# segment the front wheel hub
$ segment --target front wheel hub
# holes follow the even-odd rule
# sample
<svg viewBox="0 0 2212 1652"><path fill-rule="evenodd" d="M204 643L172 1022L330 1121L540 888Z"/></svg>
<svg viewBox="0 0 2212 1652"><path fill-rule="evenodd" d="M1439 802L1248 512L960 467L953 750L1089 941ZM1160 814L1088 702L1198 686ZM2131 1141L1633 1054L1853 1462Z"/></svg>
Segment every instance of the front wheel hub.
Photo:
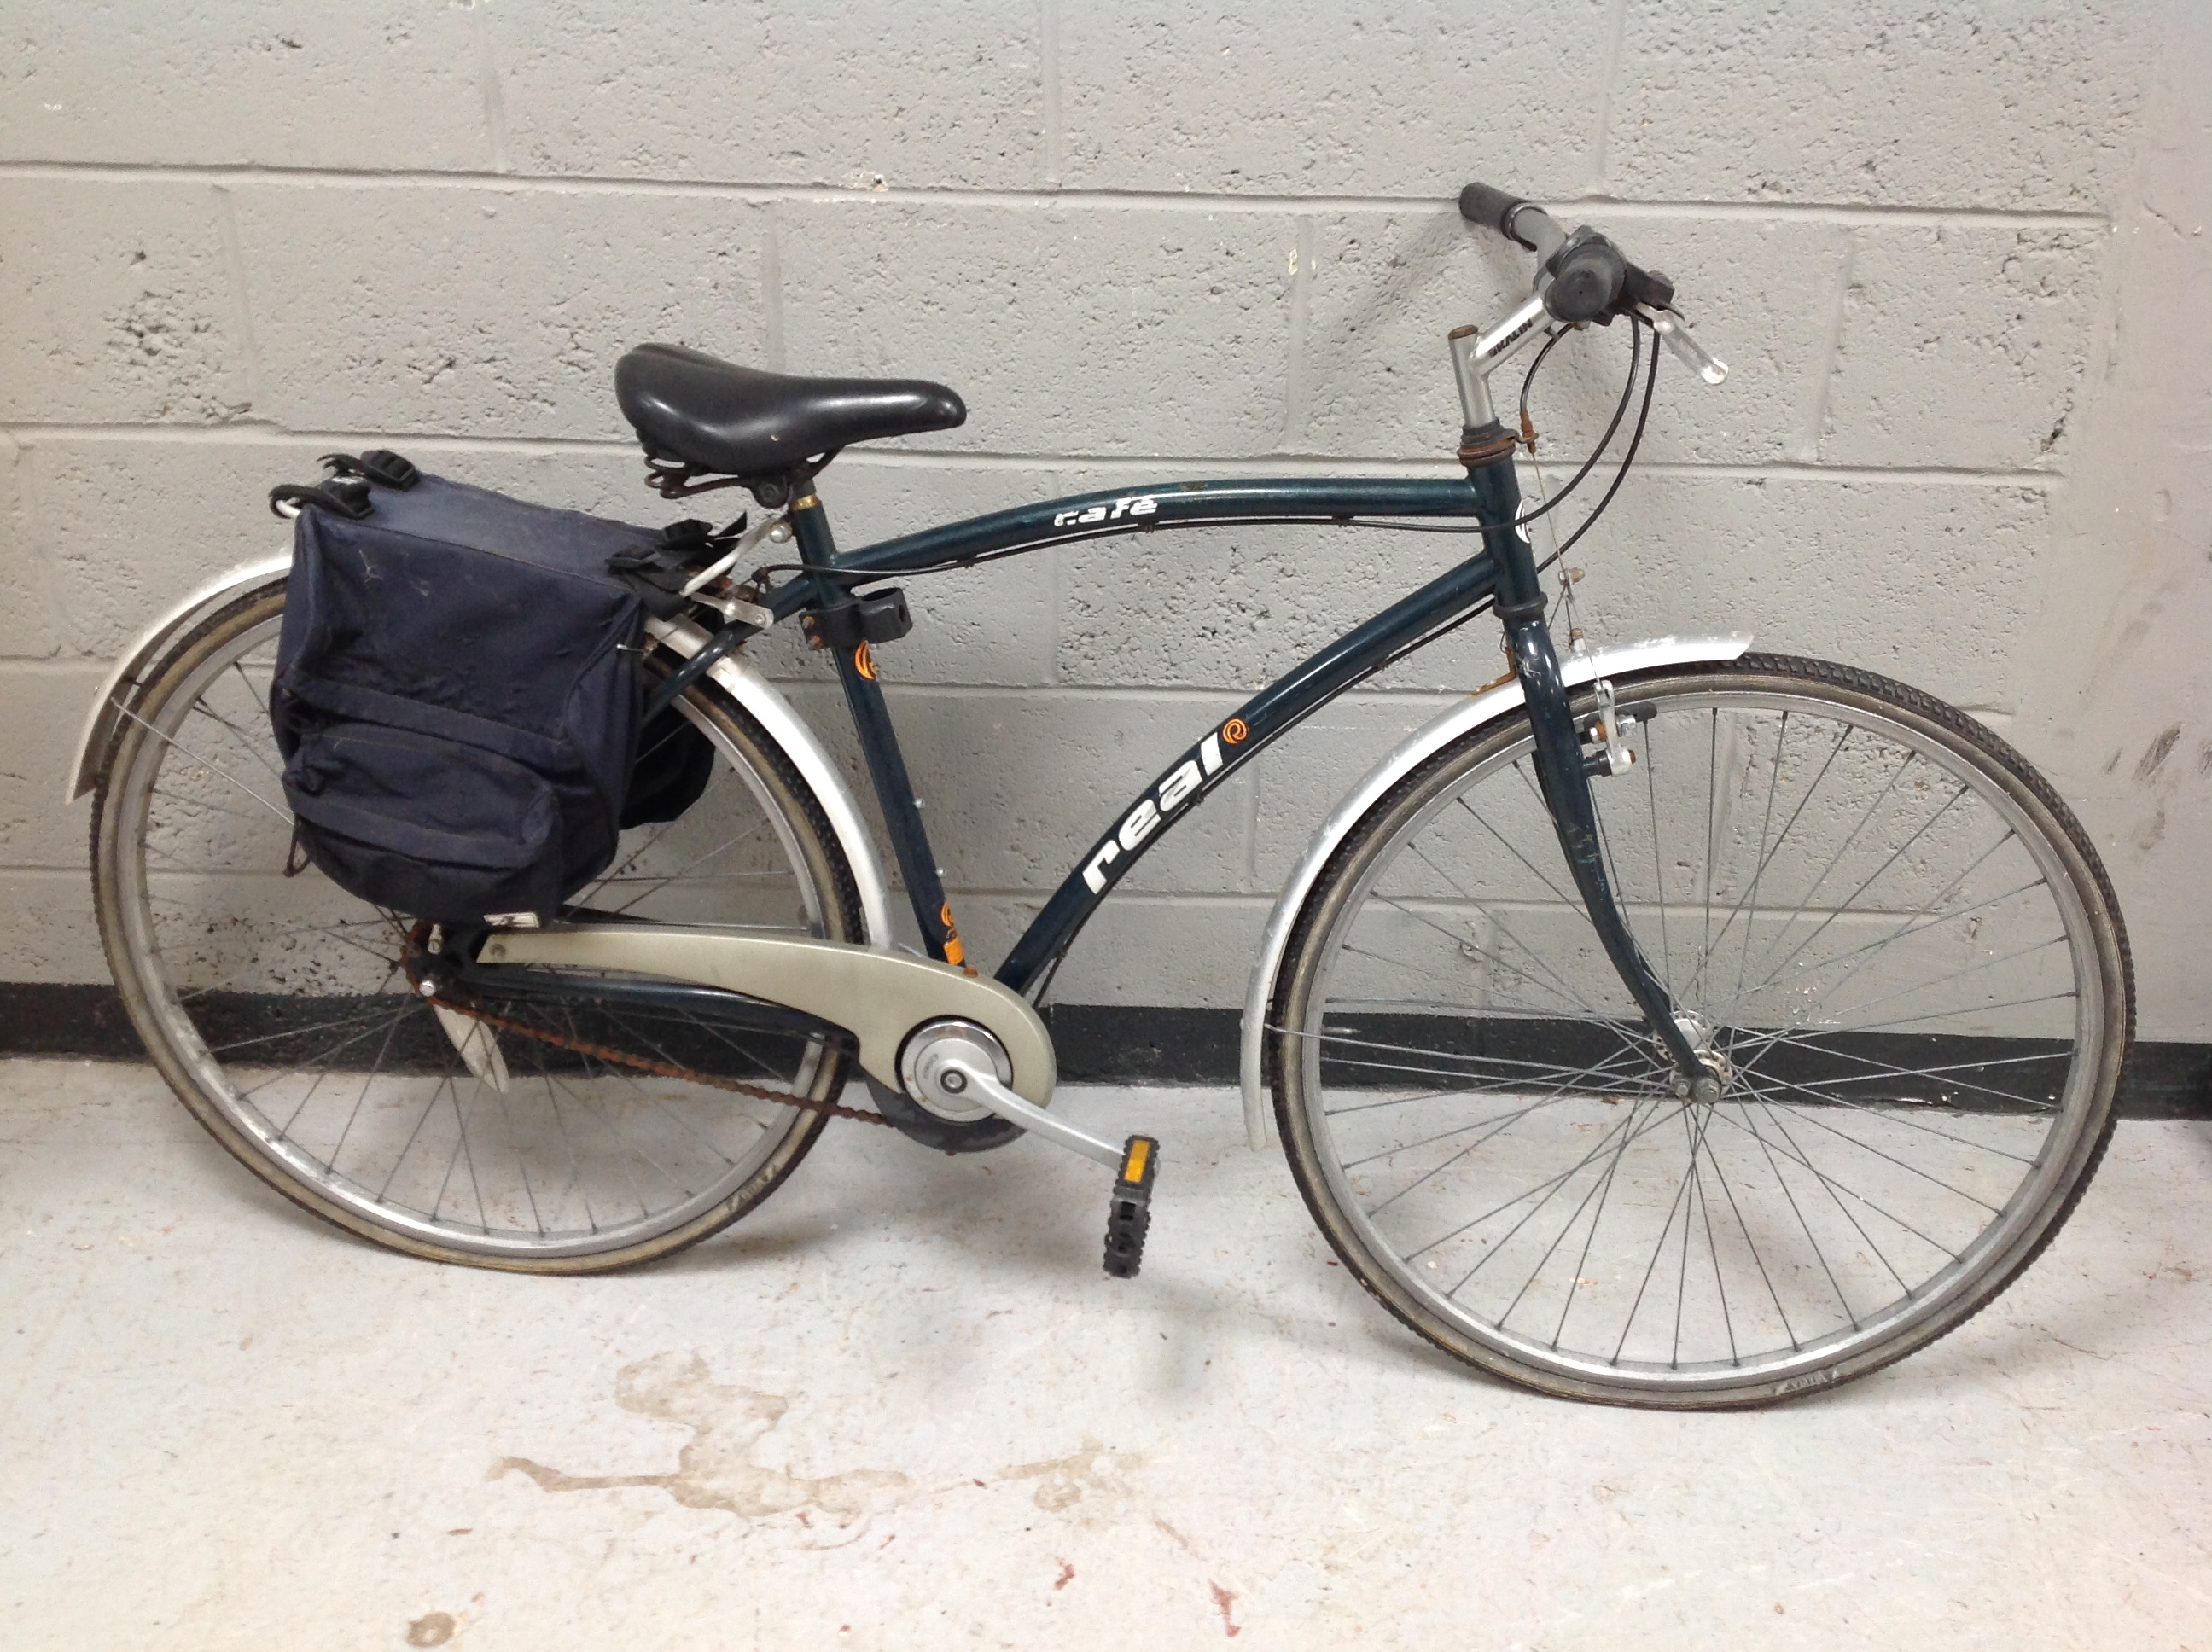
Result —
<svg viewBox="0 0 2212 1652"><path fill-rule="evenodd" d="M1705 1069L1702 1075L1675 1074L1674 1088L1678 1096L1705 1103L1718 1102L1733 1080L1733 1068L1725 1052L1718 1046L1710 1021L1694 1011L1677 1011L1674 1022Z"/></svg>

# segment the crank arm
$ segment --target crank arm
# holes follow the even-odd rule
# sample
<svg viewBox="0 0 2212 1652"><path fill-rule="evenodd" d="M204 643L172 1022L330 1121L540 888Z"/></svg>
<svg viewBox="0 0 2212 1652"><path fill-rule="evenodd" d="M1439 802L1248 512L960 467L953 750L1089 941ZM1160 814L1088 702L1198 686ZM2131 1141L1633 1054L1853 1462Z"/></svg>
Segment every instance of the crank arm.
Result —
<svg viewBox="0 0 2212 1652"><path fill-rule="evenodd" d="M999 1080L985 1064L957 1055L946 1058L939 1066L935 1081L942 1086L946 1077L957 1073L965 1083L955 1087L999 1116L1059 1145L1111 1167L1120 1168L1124 1156L1123 1148L1098 1137L1024 1099Z"/></svg>
<svg viewBox="0 0 2212 1652"><path fill-rule="evenodd" d="M956 1072L967 1079L964 1091L1000 1115L1057 1144L1114 1169L1117 1176L1111 1190L1103 1260L1105 1272L1115 1278L1135 1278L1139 1272L1149 1226L1152 1193L1160 1144L1152 1138L1133 1134L1118 1147L1029 1103L1000 1084L982 1062L951 1055L939 1067L938 1084Z"/></svg>

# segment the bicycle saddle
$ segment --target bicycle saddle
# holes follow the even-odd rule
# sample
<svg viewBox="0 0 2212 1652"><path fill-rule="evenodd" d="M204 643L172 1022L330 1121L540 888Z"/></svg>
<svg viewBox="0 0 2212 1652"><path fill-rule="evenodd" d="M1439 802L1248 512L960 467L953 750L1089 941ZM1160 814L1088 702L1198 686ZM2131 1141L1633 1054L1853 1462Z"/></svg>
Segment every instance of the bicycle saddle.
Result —
<svg viewBox="0 0 2212 1652"><path fill-rule="evenodd" d="M687 348L649 343L624 354L615 370L618 404L650 454L681 462L696 470L744 477L774 476L792 471L810 458L856 441L957 427L964 422L967 410L957 394L939 384L915 380L794 377L744 367Z"/></svg>

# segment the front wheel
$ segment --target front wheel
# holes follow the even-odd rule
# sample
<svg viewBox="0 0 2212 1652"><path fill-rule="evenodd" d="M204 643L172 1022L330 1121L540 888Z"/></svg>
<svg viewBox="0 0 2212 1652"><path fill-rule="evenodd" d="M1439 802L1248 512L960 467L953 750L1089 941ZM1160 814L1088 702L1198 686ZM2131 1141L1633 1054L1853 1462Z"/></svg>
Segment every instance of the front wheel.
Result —
<svg viewBox="0 0 2212 1652"><path fill-rule="evenodd" d="M2017 752L1959 711L1869 672L1756 654L1724 665L1668 667L1613 682L1638 762L1593 783L1607 871L1632 926L1695 1043L1724 1077L1717 1103L1686 1099L1577 902L1536 783L1528 721L1516 712L1438 752L1372 806L1323 871L1295 926L1267 1027L1278 1121L1302 1193L1343 1261L1391 1312L1448 1352L1513 1381L1571 1398L1676 1408L1753 1405L1868 1374L1953 1330L1999 1293L2049 1242L2081 1193L2106 1144L2133 1024L2131 975L2121 918L2099 859L2072 814Z"/></svg>

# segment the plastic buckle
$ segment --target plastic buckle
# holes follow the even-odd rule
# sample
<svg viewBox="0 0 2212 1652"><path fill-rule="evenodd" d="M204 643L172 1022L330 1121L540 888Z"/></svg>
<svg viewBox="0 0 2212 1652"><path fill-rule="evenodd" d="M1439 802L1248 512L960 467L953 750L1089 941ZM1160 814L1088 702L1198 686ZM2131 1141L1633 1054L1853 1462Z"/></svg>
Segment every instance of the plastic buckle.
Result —
<svg viewBox="0 0 2212 1652"><path fill-rule="evenodd" d="M392 451L379 449L364 452L358 460L362 471L372 481L402 490L412 489L420 479L421 474L417 467L401 455Z"/></svg>

